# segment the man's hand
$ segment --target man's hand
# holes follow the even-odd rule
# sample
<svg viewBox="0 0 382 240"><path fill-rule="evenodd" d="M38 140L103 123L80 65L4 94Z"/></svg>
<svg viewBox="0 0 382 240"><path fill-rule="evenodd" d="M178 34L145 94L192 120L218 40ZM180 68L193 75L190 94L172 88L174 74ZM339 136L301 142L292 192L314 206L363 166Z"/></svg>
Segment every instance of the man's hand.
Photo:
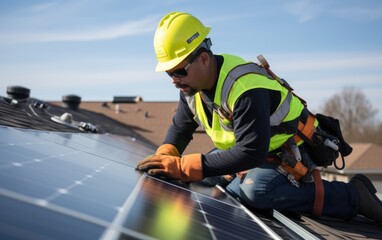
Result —
<svg viewBox="0 0 382 240"><path fill-rule="evenodd" d="M246 176L248 172L248 170L244 171L243 171L236 173L236 175L242 182Z"/></svg>
<svg viewBox="0 0 382 240"><path fill-rule="evenodd" d="M167 178L172 179L180 180L185 182L198 181L203 178L202 167L202 154L192 154L181 157L165 155L154 155L146 158L138 163L136 169L142 171L146 172L150 175L157 176L162 176Z"/></svg>
<svg viewBox="0 0 382 240"><path fill-rule="evenodd" d="M179 157L180 155L177 149L174 145L170 144L164 144L160 146L159 146L154 155L166 155L175 156Z"/></svg>

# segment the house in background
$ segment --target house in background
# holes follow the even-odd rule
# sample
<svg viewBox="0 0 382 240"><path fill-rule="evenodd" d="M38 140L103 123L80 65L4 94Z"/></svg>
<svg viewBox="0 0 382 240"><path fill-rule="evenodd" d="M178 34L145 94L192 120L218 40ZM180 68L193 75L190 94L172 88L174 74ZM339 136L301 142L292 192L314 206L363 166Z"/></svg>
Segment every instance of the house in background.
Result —
<svg viewBox="0 0 382 240"><path fill-rule="evenodd" d="M381 162L382 154L382 147L376 144L368 143L352 143L353 151L350 155L345 158L345 168L342 170L338 170L332 166L329 167L323 170L321 175L325 179L330 180L337 180L341 181L348 182L352 176L358 173L361 173L369 177L372 181L377 189L377 193L382 193L382 160ZM337 163L340 167L342 163L340 158L338 158Z"/></svg>

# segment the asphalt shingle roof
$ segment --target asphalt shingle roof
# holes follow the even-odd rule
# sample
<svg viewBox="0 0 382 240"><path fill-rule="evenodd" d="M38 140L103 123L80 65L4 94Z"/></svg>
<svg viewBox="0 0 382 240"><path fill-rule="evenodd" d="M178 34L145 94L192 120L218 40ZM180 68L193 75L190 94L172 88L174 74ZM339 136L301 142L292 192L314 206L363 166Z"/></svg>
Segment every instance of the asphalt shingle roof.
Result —
<svg viewBox="0 0 382 240"><path fill-rule="evenodd" d="M124 124L128 124L135 127L136 131L157 146L161 145L163 140L170 125L177 108L178 102L144 102L117 104L110 102L82 102L80 106L83 109L104 114ZM197 152L206 153L213 149L214 146L209 137L199 128L190 144L187 148L184 153L193 153ZM61 105L58 101L53 103L57 105Z"/></svg>

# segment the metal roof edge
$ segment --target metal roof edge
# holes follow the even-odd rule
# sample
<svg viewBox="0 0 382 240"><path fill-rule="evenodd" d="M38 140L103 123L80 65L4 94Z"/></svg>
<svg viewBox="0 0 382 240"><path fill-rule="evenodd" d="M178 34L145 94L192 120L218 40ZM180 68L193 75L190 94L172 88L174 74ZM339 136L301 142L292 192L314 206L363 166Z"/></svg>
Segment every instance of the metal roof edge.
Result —
<svg viewBox="0 0 382 240"><path fill-rule="evenodd" d="M276 210L275 211L274 209L272 214L274 218L287 227L292 231L303 238L304 239L319 239L314 235L309 232L294 222L287 217Z"/></svg>

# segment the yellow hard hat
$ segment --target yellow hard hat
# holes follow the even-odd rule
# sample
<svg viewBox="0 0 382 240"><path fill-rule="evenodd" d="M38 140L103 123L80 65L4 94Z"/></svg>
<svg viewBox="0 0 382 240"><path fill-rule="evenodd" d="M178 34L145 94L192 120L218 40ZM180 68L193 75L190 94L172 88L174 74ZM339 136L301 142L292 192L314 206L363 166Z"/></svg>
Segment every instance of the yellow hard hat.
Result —
<svg viewBox="0 0 382 240"><path fill-rule="evenodd" d="M162 18L155 33L154 40L154 47L158 63L155 70L158 72L172 69L181 62L201 44L211 30L210 26L206 28L200 20L190 14L181 12L171 12Z"/></svg>

